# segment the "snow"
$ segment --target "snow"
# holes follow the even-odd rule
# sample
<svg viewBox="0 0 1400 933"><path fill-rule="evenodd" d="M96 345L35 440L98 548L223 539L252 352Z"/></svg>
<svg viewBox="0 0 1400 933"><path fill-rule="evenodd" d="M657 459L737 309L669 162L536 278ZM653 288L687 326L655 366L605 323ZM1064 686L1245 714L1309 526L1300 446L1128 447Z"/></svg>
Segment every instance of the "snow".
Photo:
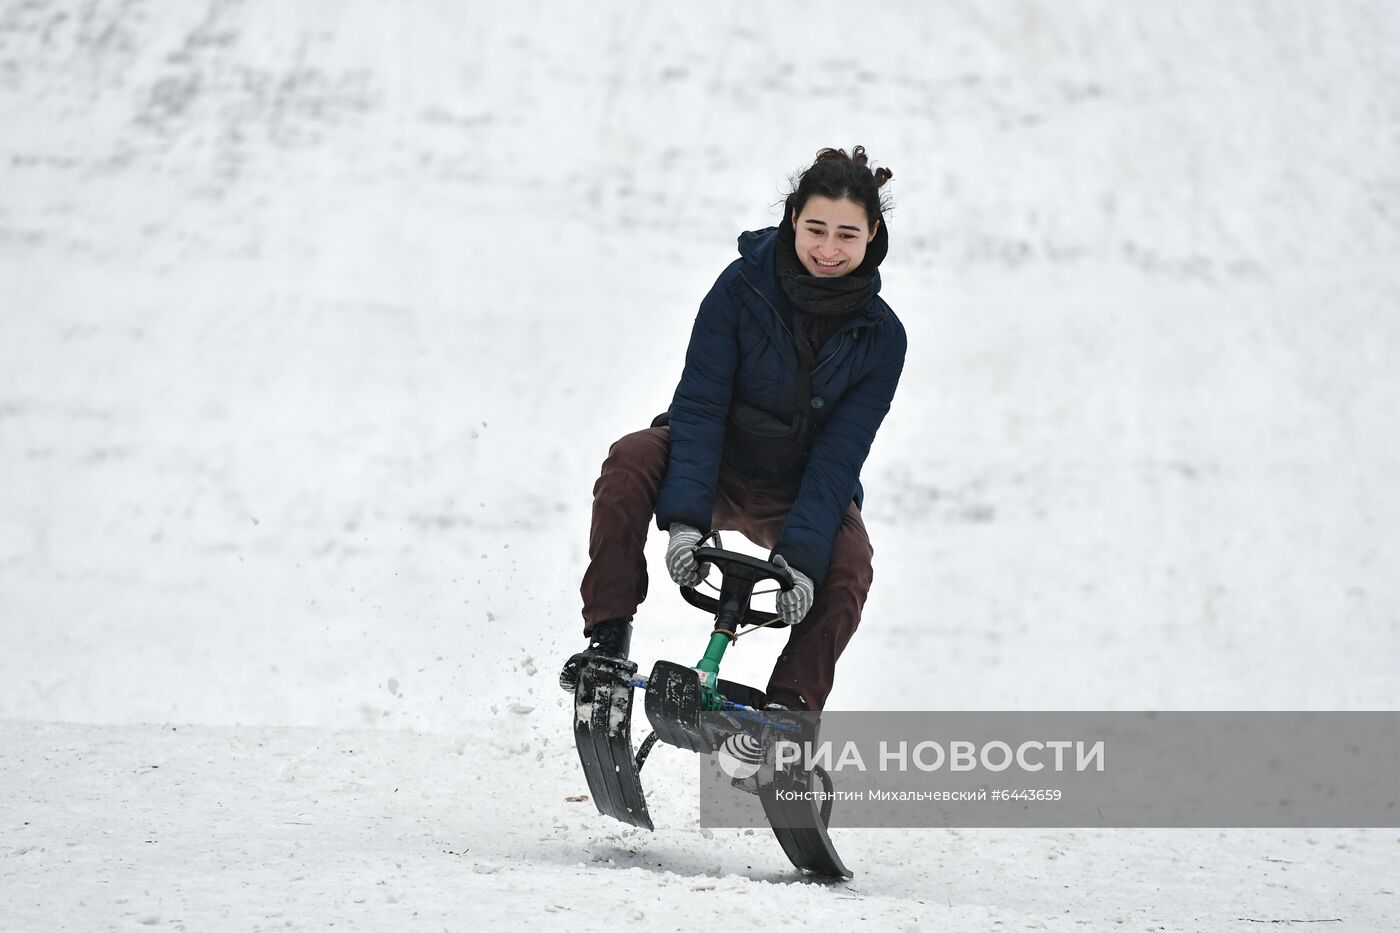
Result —
<svg viewBox="0 0 1400 933"><path fill-rule="evenodd" d="M848 922L876 929L1233 929L1239 919L1343 919L1342 929L1385 930L1396 840L1393 833L1361 831L995 831L847 830L839 834L842 857L860 873L844 886L796 881L767 831L702 830L684 796L693 760L678 750L657 749L647 767L665 774L652 798L656 834L600 818L589 803L564 801L579 790L571 746L550 721L529 729L516 722L491 733L453 737L412 731L143 725L109 726L23 722L0 723L0 778L7 790L3 866L5 929L293 929L312 928L469 930L531 925L547 929L700 928L722 923L742 930Z"/></svg>
<svg viewBox="0 0 1400 933"><path fill-rule="evenodd" d="M1372 931L1393 927L1400 831L840 831L835 843L858 877L845 887L797 882L770 836L698 827L692 758L658 747L644 771L656 834L605 821L586 803L555 671L580 642L576 586L586 559L589 492L608 444L666 407L696 306L744 229L770 224L787 176L822 146L861 143L896 172L884 292L911 334L906 377L864 475L878 579L829 705L845 709L1395 709L1400 700L1400 537L1399 274L1400 16L1386 3L876 5L756 4L707 11L605 1L577 11L544 5L187 3L26 1L0 14L0 929L553 928L865 925L877 929L1247 929L1277 919ZM640 665L699 657L704 621L669 592L658 549L633 648ZM778 646L757 635L726 656L726 677L762 684Z"/></svg>

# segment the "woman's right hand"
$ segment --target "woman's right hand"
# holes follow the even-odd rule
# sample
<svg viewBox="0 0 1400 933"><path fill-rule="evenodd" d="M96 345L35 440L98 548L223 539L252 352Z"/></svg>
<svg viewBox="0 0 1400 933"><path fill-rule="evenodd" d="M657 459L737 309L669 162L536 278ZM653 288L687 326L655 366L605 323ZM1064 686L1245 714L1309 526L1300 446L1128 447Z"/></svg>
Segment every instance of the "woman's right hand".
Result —
<svg viewBox="0 0 1400 933"><path fill-rule="evenodd" d="M695 587L705 578L709 570L709 564L702 565L697 562L694 552L704 536L697 528L673 521L669 528L670 539L666 553L666 564L673 582L680 586Z"/></svg>

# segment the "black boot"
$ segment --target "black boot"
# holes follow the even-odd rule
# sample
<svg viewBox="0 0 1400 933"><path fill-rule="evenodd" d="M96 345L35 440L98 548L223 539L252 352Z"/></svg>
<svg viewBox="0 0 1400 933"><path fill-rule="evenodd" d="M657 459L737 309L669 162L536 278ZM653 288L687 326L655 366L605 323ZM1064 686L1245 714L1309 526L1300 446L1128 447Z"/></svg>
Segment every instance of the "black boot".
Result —
<svg viewBox="0 0 1400 933"><path fill-rule="evenodd" d="M620 660L627 660L632 627L630 620L610 620L597 624L589 635L589 647L568 659L560 672L559 681L561 688L572 693L577 686L580 669L584 662L593 657L603 657Z"/></svg>
<svg viewBox="0 0 1400 933"><path fill-rule="evenodd" d="M803 745L816 746L820 723L820 713L791 708L780 703L769 702L761 709L769 721L764 727L762 735L764 742L770 746L777 741L781 740Z"/></svg>

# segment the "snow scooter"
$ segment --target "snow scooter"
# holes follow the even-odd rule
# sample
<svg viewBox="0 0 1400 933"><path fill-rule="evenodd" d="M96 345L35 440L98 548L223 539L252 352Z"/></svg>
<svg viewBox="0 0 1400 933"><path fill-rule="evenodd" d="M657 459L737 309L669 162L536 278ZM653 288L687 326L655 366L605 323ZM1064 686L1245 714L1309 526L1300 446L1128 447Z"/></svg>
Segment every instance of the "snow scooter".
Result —
<svg viewBox="0 0 1400 933"><path fill-rule="evenodd" d="M831 779L819 766L807 771L801 761L783 765L775 763L771 745L779 738L801 742L815 739L815 714L765 710L762 690L718 678L720 660L731 641L757 627L784 627L777 614L749 607L757 583L772 579L785 591L794 585L788 569L747 555L720 549L717 534L714 547L697 547L696 562L716 567L723 577L718 599L681 586L686 602L714 614L714 626L704 656L694 667L658 660L648 678L637 677L637 663L597 656L582 664L575 690L575 744L598 812L635 826L654 830L640 780L641 770L656 740L701 754L716 752L748 765L731 783L736 789L757 795L776 839L794 866L812 875L838 880L853 877L834 849L827 831L833 797ZM644 690L644 708L653 731L634 752L630 733L634 689Z"/></svg>

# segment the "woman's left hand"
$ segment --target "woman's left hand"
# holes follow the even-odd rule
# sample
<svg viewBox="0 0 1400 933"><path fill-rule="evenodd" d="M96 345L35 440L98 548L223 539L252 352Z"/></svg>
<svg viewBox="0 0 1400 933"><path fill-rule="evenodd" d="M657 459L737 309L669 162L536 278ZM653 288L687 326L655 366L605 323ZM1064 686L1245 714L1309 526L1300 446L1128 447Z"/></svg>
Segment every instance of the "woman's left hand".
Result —
<svg viewBox="0 0 1400 933"><path fill-rule="evenodd" d="M791 589L779 591L776 598L777 610L783 621L790 626L800 623L812 607L814 596L814 588L812 580L799 570L790 566L782 555L774 555L772 563L789 570L794 584Z"/></svg>

